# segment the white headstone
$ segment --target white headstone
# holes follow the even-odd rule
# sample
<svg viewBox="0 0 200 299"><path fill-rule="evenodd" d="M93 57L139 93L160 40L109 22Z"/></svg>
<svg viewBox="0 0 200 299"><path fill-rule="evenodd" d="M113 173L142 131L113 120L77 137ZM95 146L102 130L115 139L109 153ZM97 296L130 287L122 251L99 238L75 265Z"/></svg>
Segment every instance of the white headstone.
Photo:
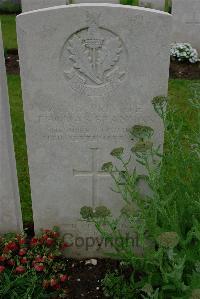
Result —
<svg viewBox="0 0 200 299"><path fill-rule="evenodd" d="M22 7L22 11L25 12L35 10L51 7L64 5L68 4L68 0L21 0Z"/></svg>
<svg viewBox="0 0 200 299"><path fill-rule="evenodd" d="M172 4L173 26L173 34L172 36L173 42L187 42L191 43L192 46L198 50L198 51L200 55L200 33L199 35L200 29L200 1L198 0L173 0Z"/></svg>
<svg viewBox="0 0 200 299"><path fill-rule="evenodd" d="M73 5L74 4L89 3L94 3L92 4L97 3L107 3L116 4L120 4L120 0L72 0Z"/></svg>
<svg viewBox="0 0 200 299"><path fill-rule="evenodd" d="M58 225L66 232L77 238L91 237L92 228L80 220L80 208L84 206L95 206L104 205L116 212L121 208L121 202L111 190L112 180L108 174L101 171L101 167L104 162L111 161L110 153L112 149L123 145L129 150L132 145L129 136L128 130L137 123L148 125L155 129L155 142L163 144L163 127L151 104L153 97L167 94L169 67L169 54L171 25L171 16L165 13L141 8L122 5L104 4L81 4L52 8L30 13L22 14L17 17L18 38L22 83L28 152L31 182L34 219L34 224L36 229ZM76 245L71 254L78 256L87 255L85 247ZM100 255L96 242L88 255Z"/></svg>
<svg viewBox="0 0 200 299"><path fill-rule="evenodd" d="M142 7L154 9L164 11L165 9L165 0L139 0L139 6Z"/></svg>
<svg viewBox="0 0 200 299"><path fill-rule="evenodd" d="M4 233L13 232L20 232L22 229L22 218L21 213L17 179L16 166L13 143L12 134L9 103L7 84L5 65L4 54L4 50L3 46L1 28L0 29L0 234Z"/></svg>

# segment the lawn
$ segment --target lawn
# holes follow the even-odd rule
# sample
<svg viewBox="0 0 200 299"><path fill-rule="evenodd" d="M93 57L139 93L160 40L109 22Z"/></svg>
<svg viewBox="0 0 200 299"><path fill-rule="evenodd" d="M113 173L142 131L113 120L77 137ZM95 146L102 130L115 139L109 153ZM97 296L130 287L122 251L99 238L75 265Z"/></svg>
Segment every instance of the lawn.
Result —
<svg viewBox="0 0 200 299"><path fill-rule="evenodd" d="M23 217L24 222L28 222L32 221L31 199L30 192L29 176L28 171L27 154L25 138L25 134L23 112L22 100L20 82L20 77L16 75L8 75L8 84L10 100L10 104L12 123L14 138L15 151L17 164L17 168L19 183L21 202Z"/></svg>
<svg viewBox="0 0 200 299"><path fill-rule="evenodd" d="M27 155L25 137L23 110L21 93L20 82L20 77L16 75L8 75L8 80L10 100L12 122L13 126L14 140L16 156L17 164L17 168L19 180L19 185L22 207L23 218L25 223L32 221L31 199L29 179L28 170ZM200 81L180 80L170 80L169 85L169 94L171 98L171 104L180 108L181 116L184 120L183 131L189 134L188 130L190 130L191 122L195 125L196 120L195 115L188 103L188 99L191 95L191 83L200 83Z"/></svg>
<svg viewBox="0 0 200 299"><path fill-rule="evenodd" d="M2 28L3 35L4 47L6 49L13 49L17 48L17 44L16 29L16 25L15 20L16 16L14 15L0 15L1 24Z"/></svg>

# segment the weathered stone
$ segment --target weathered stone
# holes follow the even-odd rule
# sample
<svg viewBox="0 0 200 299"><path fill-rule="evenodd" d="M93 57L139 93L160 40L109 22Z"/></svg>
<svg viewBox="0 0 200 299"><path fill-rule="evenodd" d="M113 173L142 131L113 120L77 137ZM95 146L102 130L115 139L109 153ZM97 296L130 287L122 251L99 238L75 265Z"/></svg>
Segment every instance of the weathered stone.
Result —
<svg viewBox="0 0 200 299"><path fill-rule="evenodd" d="M94 3L92 4L97 3L107 3L116 4L120 4L120 0L72 0L73 5L74 4L89 3Z"/></svg>
<svg viewBox="0 0 200 299"><path fill-rule="evenodd" d="M191 44L194 48L198 50L198 51L200 55L200 33L199 35L200 27L200 1L198 0L173 0L172 4L173 26L173 33L172 38L173 42L187 42Z"/></svg>
<svg viewBox="0 0 200 299"><path fill-rule="evenodd" d="M142 7L154 9L164 11L165 9L165 0L139 0L139 6Z"/></svg>
<svg viewBox="0 0 200 299"><path fill-rule="evenodd" d="M155 143L163 145L163 127L151 104L153 97L167 94L169 67L169 54L171 26L171 16L165 13L141 8L122 5L102 4L82 4L55 8L19 15L17 19L18 38L24 105L27 140L33 204L34 224L36 229L58 225L67 233L67 237L72 237L76 240L72 255L79 256L98 256L102 254L95 239L95 243L89 251L85 250L87 237L95 237L94 229L91 225L80 220L80 209L84 206L107 206L116 214L123 205L115 193L111 191L112 179L106 172L101 171L102 164L113 159L110 155L112 149L123 145L129 153L132 146L128 130L135 124L145 124L155 129Z"/></svg>
<svg viewBox="0 0 200 299"><path fill-rule="evenodd" d="M46 8L57 6L64 5L68 4L68 0L21 0L22 7L22 11L25 12L35 10Z"/></svg>
<svg viewBox="0 0 200 299"><path fill-rule="evenodd" d="M22 221L19 196L17 179L16 166L13 143L12 134L10 114L8 94L6 74L5 65L4 55L4 51L2 39L1 28L0 29L0 234L4 233L13 232L20 232L22 229Z"/></svg>

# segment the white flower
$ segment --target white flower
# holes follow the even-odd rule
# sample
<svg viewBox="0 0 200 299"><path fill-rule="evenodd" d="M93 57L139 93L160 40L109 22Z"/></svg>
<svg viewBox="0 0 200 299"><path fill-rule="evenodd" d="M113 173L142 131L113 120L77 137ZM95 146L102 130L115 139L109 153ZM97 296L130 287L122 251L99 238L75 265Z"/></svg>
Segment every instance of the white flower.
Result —
<svg viewBox="0 0 200 299"><path fill-rule="evenodd" d="M188 43L175 43L171 45L170 54L170 55L176 59L180 62L185 61L187 61L191 63L195 63L199 61L200 61L198 53L196 49L192 48L192 46Z"/></svg>

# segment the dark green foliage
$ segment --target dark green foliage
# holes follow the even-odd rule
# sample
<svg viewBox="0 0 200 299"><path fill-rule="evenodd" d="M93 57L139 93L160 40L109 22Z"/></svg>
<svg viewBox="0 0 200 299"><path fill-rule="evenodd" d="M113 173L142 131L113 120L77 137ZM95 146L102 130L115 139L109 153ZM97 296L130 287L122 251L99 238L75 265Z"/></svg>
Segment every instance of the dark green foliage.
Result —
<svg viewBox="0 0 200 299"><path fill-rule="evenodd" d="M0 13L5 14L17 14L21 13L21 6L20 4L12 3L12 2L8 0L9 1L5 1L0 4Z"/></svg>

